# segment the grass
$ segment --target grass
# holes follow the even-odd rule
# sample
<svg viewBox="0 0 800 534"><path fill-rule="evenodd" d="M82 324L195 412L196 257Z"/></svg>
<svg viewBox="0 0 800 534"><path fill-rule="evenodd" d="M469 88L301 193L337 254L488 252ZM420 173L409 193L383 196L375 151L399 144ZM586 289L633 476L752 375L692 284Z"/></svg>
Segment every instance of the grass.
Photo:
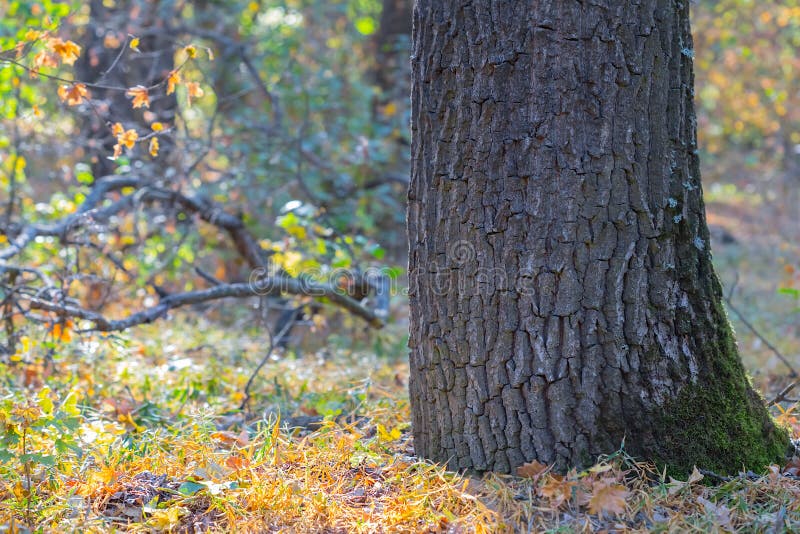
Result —
<svg viewBox="0 0 800 534"><path fill-rule="evenodd" d="M800 483L776 465L766 476L740 476L712 486L713 479L676 482L618 452L589 470L561 477L538 465L529 465L525 477L491 475L478 479L451 473L413 457L406 390L407 370L403 356L378 358L373 351L337 350L325 357L313 352L300 358L282 354L272 360L255 383L246 413L238 411L245 382L267 343L256 333L235 337L208 322L177 318L168 329L159 324L135 332L142 345L121 337L73 339L66 343L31 342L20 360L0 367L6 395L1 409L7 438L27 434L24 452L20 439L7 439L2 471L0 522L6 531L257 532L522 532L667 531L764 530L780 524L800 529ZM780 417L800 431L791 409Z"/></svg>

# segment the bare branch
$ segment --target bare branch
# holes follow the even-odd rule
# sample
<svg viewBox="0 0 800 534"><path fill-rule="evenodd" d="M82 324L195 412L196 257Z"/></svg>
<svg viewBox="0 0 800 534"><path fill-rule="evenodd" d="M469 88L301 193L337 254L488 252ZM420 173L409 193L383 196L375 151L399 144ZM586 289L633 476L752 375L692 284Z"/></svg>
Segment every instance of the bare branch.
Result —
<svg viewBox="0 0 800 534"><path fill-rule="evenodd" d="M122 319L109 319L99 313L76 306L57 303L34 297L22 297L30 303L30 307L55 313L62 316L91 321L95 327L89 330L105 331L121 331L137 325L150 323L165 316L169 310L189 305L231 297L240 298L269 295L278 295L284 293L322 298L326 298L338 306L363 319L376 328L381 328L384 324L382 319L353 299L343 294L333 287L304 280L281 277L265 277L252 284L241 283L220 285L207 289L169 295L161 299L158 304L150 308L132 314Z"/></svg>

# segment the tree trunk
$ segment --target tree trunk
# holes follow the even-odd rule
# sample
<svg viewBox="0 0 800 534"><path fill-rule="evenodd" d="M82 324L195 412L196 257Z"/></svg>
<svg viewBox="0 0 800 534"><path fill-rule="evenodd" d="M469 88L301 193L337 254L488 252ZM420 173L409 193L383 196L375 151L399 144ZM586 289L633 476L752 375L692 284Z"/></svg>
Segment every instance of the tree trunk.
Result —
<svg viewBox="0 0 800 534"><path fill-rule="evenodd" d="M776 427L744 372L723 306L720 285L712 267L697 155L688 0L565 2L559 0L468 2L417 1L414 11L412 114L412 180L409 191L411 396L416 453L454 468L507 472L529 460L552 463L559 469L587 466L599 455L620 449L684 473L696 465L722 472L761 467L784 458L789 441L785 431Z"/></svg>

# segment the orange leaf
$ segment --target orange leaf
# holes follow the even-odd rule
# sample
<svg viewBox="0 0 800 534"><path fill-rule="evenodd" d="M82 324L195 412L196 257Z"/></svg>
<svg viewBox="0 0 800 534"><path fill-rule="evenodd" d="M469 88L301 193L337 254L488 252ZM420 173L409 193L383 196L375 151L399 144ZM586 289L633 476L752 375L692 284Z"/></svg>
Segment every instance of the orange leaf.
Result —
<svg viewBox="0 0 800 534"><path fill-rule="evenodd" d="M249 437L245 431L244 431L238 435L229 431L218 431L211 434L211 438L216 440L228 446L236 445L240 447L246 447L249 443Z"/></svg>
<svg viewBox="0 0 800 534"><path fill-rule="evenodd" d="M126 97L127 96L133 99L132 105L134 109L144 107L149 108L149 98L148 89L142 86L131 87L126 93Z"/></svg>
<svg viewBox="0 0 800 534"><path fill-rule="evenodd" d="M59 38L51 38L48 42L48 48L59 56L64 63L71 65L77 60L80 55L81 47L72 41L64 41Z"/></svg>
<svg viewBox="0 0 800 534"><path fill-rule="evenodd" d="M190 107L192 102L192 98L201 98L205 93L198 82L186 82L187 94L187 98L188 106Z"/></svg>
<svg viewBox="0 0 800 534"><path fill-rule="evenodd" d="M545 483L540 487L539 491L542 496L548 499L552 507L557 508L562 504L570 500L572 496L572 489L575 485L575 482L567 480L562 476L558 475L550 475Z"/></svg>
<svg viewBox="0 0 800 534"><path fill-rule="evenodd" d="M111 130L113 135L116 137L120 135L124 132L124 128L121 123L118 122L113 125Z"/></svg>
<svg viewBox="0 0 800 534"><path fill-rule="evenodd" d="M129 149L133 148L138 138L138 134L134 129L130 129L118 135L117 138L119 144L128 148Z"/></svg>
<svg viewBox="0 0 800 534"><path fill-rule="evenodd" d="M70 329L72 325L71 321L63 325L59 323L54 324L51 330L51 333L56 341L67 342L71 341L71 333Z"/></svg>
<svg viewBox="0 0 800 534"><path fill-rule="evenodd" d="M174 93L176 86L181 80L180 73L174 69L170 73L167 79L167 89L166 94L168 95Z"/></svg>
<svg viewBox="0 0 800 534"><path fill-rule="evenodd" d="M57 92L59 97L62 101L66 101L69 106L79 105L84 99L88 98L89 93L84 83L75 83L69 86L65 85L59 87Z"/></svg>
<svg viewBox="0 0 800 534"><path fill-rule="evenodd" d="M592 487L592 495L589 501L589 512L592 514L599 514L606 512L618 515L624 513L626 508L626 499L630 492L623 486L617 483L612 479L604 479L594 483Z"/></svg>

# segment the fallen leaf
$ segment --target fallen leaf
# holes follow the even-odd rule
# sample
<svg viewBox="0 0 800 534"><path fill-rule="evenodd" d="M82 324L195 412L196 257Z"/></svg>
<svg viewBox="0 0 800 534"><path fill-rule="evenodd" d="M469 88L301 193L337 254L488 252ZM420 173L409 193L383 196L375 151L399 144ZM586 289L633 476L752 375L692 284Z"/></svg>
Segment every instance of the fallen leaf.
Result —
<svg viewBox="0 0 800 534"><path fill-rule="evenodd" d="M517 468L517 476L525 478L529 478L536 480L548 470L548 466L535 460L534 461L526 463Z"/></svg>
<svg viewBox="0 0 800 534"><path fill-rule="evenodd" d="M539 490L540 495L549 500L550 504L553 508L558 508L564 503L570 500L572 496L572 490L575 485L575 482L567 480L561 475L550 474Z"/></svg>
<svg viewBox="0 0 800 534"><path fill-rule="evenodd" d="M590 513L599 515L605 512L617 515L624 513L626 506L626 499L630 492L623 486L617 483L612 479L604 479L594 483L592 487L592 495L588 504L588 508Z"/></svg>

